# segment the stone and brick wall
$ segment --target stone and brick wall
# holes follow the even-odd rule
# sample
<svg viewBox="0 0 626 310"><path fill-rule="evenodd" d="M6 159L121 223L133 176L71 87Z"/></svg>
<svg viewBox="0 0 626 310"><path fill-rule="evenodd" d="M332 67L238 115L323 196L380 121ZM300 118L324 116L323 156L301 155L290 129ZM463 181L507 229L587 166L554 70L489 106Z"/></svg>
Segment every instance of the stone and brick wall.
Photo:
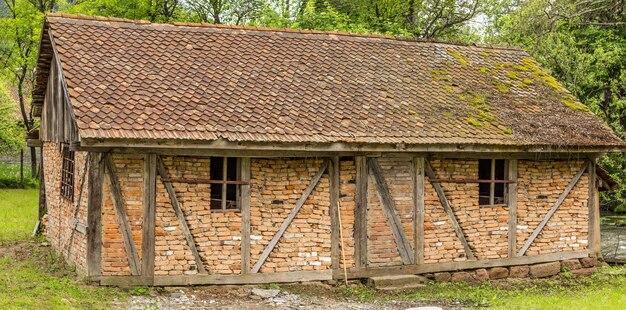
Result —
<svg viewBox="0 0 626 310"><path fill-rule="evenodd" d="M47 214L44 219L46 237L52 246L60 252L70 263L75 265L79 273L86 273L86 234L76 229L72 234L74 218L81 225L86 225L87 209L88 183L86 179L85 168L87 152L75 152L74 185L74 199L70 200L61 195L61 180L62 158L61 143L43 142L43 158L46 196ZM81 183L83 188L81 198Z"/></svg>
<svg viewBox="0 0 626 310"><path fill-rule="evenodd" d="M143 184L143 155L119 155L117 154L112 156L116 172L123 198L126 215L129 220L135 246L140 259L141 258L142 228ZM103 182L103 203L102 207L103 211L102 220L102 275L130 275L130 270L121 232L119 228L118 220L112 198L108 173L104 172L105 176Z"/></svg>
<svg viewBox="0 0 626 310"><path fill-rule="evenodd" d="M322 158L252 158L251 163L250 212L251 234L251 266L253 266L324 162ZM210 274L241 274L241 235L242 219L240 210L216 211L210 208L210 185L174 182L173 186L205 267ZM261 269L261 273L294 271L327 270L331 265L331 245L329 175L325 173ZM508 206L478 206L478 184L442 182L441 186L477 259L506 258L508 253ZM518 168L518 250L584 163L581 161L540 161L520 160ZM528 256L565 251L574 251L587 249L587 210L588 178L585 173L563 204L527 252ZM44 163L48 209L46 233L52 245L62 252L66 252L85 166L86 153L76 153L75 201L71 202L60 196L61 151L58 143L44 143ZM196 274L198 269L162 181L157 176L155 262L155 275L173 275ZM431 183L426 177L425 190L424 262L428 264L467 260L466 255ZM141 259L144 155L114 154L113 159L137 251ZM382 209L374 181L371 175L368 184L368 266L376 267L400 265L401 261L391 230ZM379 162L404 230L413 248L413 166L409 158L378 158ZM130 271L107 178L103 183L103 236L102 269L104 275L129 275ZM356 171L354 159L347 157L340 160L340 209L347 268L354 267L354 222ZM164 156L163 162L170 176L176 178L210 178L210 158ZM430 159L433 169L439 179L478 179L478 159ZM86 238L82 233L76 232L68 259L84 270L86 263ZM78 220L85 225L88 185L85 181Z"/></svg>
<svg viewBox="0 0 626 310"><path fill-rule="evenodd" d="M576 174L584 165L583 160L555 161L534 161L520 160L518 166L518 204L517 245L519 250L526 240L541 221ZM588 244L588 189L589 179L586 171L559 208L527 251L525 255L530 256L565 251L577 251L586 249Z"/></svg>
<svg viewBox="0 0 626 310"><path fill-rule="evenodd" d="M324 160L312 158L304 159L251 159L251 166L251 267L255 264L264 249L279 229L314 176L321 168ZM329 176L325 173L261 268L259 272L279 272L329 269L331 264Z"/></svg>
<svg viewBox="0 0 626 310"><path fill-rule="evenodd" d="M397 265L401 265L401 259L397 250L397 246L380 201L374 177L370 175L368 183L368 265L374 267ZM411 245L413 244L413 218L414 214L412 182L413 182L412 171L412 162L410 158L402 159L379 158L378 162L381 168L383 176L387 184L403 229Z"/></svg>

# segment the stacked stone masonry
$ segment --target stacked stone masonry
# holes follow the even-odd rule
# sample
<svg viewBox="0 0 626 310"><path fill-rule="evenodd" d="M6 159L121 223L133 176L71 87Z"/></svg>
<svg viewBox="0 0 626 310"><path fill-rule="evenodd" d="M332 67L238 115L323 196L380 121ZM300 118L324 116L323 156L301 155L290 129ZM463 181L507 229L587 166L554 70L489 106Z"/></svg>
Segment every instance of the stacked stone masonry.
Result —
<svg viewBox="0 0 626 310"><path fill-rule="evenodd" d="M86 268L86 247L87 241L84 230L73 228L81 225L85 228L87 215L87 205L88 187L87 176L85 168L87 152L75 152L74 185L74 200L69 199L61 195L62 145L58 143L44 142L42 147L43 157L43 170L45 182L47 213L44 220L46 238L67 260L76 266L79 272L84 272Z"/></svg>
<svg viewBox="0 0 626 310"><path fill-rule="evenodd" d="M499 280L509 278L543 278L555 276L563 272L570 273L574 275L588 275L596 271L597 258L586 257L579 259L574 259L536 264L474 269L470 270L462 270L451 272L440 272L423 274L427 278L439 282L450 282L448 281L458 282L462 281L469 282L481 282L489 280Z"/></svg>
<svg viewBox="0 0 626 310"><path fill-rule="evenodd" d="M305 189L322 166L324 160L311 158L312 159L252 159L251 164L251 200L250 204L251 228L251 265L255 264L263 251L272 239L293 208ZM329 177L326 172L322 177L261 268L259 272L277 272L322 270L329 269L331 264Z"/></svg>
<svg viewBox="0 0 626 310"><path fill-rule="evenodd" d="M250 267L255 264L324 162L322 158L252 158L250 174ZM211 185L174 182L173 187L205 268L209 274L242 274L242 216L239 210L211 211ZM261 268L260 273L326 270L331 269L330 179L326 171ZM84 172L86 153L76 153L75 201L71 202L60 196L61 149L59 144L45 143L43 148L48 210L46 232L50 242L81 270L85 271L86 239L84 234L75 232L69 257L67 252L76 204L81 201L77 221L86 225L87 181L83 186L83 197L79 199L81 179L86 176ZM508 257L508 209L506 205L478 206L478 184L444 182L440 183L474 255L479 259L498 259ZM518 166L518 199L517 251L521 247L584 163L580 160L558 161L540 161L520 160ZM588 177L586 172L526 253L530 256L565 251L579 251L587 248L588 220ZM198 268L162 180L157 176L155 260L155 275L174 275L197 274ZM467 256L430 180L425 178L424 261L429 264L467 260ZM136 248L141 259L143 201L144 197L144 154L113 154L113 160ZM401 266L401 261L391 229L382 207L374 178L370 176L368 180L367 205L368 267ZM413 226L415 218L413 202L414 168L411 158L378 158L383 175L410 246L414 246ZM112 198L109 179L103 180L102 255L102 275L130 275L130 269ZM354 267L354 223L356 180L355 161L351 156L340 159L339 200L345 258L348 269ZM210 178L210 157L163 156L162 161L171 178ZM478 179L478 159L429 159L437 179ZM495 278L515 275L519 270L492 268L480 273L479 278Z"/></svg>

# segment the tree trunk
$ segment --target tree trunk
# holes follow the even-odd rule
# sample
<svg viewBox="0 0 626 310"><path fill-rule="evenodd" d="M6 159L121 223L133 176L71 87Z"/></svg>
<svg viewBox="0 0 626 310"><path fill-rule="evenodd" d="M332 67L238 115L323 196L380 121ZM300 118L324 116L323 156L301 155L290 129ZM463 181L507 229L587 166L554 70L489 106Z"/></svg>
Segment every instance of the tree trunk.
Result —
<svg viewBox="0 0 626 310"><path fill-rule="evenodd" d="M30 147L31 161L31 178L36 178L36 177L38 174L37 157L36 148L34 147Z"/></svg>

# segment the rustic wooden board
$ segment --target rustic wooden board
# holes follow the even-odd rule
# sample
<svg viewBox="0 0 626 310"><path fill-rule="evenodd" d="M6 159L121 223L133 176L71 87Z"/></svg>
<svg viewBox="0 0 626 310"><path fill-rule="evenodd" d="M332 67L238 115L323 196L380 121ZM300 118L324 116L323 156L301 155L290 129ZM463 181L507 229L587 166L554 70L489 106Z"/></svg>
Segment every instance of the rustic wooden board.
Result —
<svg viewBox="0 0 626 310"><path fill-rule="evenodd" d="M309 185L304 191L301 197L297 201L294 207L289 215L281 225L280 229L278 231L264 250L253 268L251 272L254 273L258 273L263 264L279 241L282 236L298 213L301 208L304 204L311 193L319 182L323 174L329 166L329 162L327 159L323 164L319 171L313 178Z"/></svg>
<svg viewBox="0 0 626 310"><path fill-rule="evenodd" d="M414 246L415 264L424 264L424 214L425 216L424 207L425 178L424 171L424 164L425 158L421 157L415 157L413 160L413 170L414 182L413 186L414 214Z"/></svg>
<svg viewBox="0 0 626 310"><path fill-rule="evenodd" d="M150 278L154 276L155 262L155 246L156 200L156 154L149 153L144 155L144 168L143 172L144 184L143 211L142 236L142 263L141 272L142 276Z"/></svg>
<svg viewBox="0 0 626 310"><path fill-rule="evenodd" d="M220 275L216 274L208 275L186 275L164 276L154 276L154 286L178 286L201 285L227 285L250 284L286 283L316 281L327 281L332 280L333 274L331 270L323 270L319 271L304 271L288 272L266 273L253 273L237 275ZM149 285L152 279L139 276L98 276L90 279L104 286L118 286L122 287L141 286Z"/></svg>
<svg viewBox="0 0 626 310"><path fill-rule="evenodd" d="M385 216L390 227L399 253L403 264L414 264L415 260L408 238L403 228L402 223L397 213L395 205L380 166L376 158L369 158L368 163L369 169L375 183L379 199L382 205Z"/></svg>
<svg viewBox="0 0 626 310"><path fill-rule="evenodd" d="M517 243L517 200L518 186L516 182L508 185L508 190L507 192L509 217L508 222L508 257L514 257L516 253ZM512 159L508 161L508 177L509 179L517 181L518 167L518 159Z"/></svg>
<svg viewBox="0 0 626 310"><path fill-rule="evenodd" d="M355 156L356 178L355 204L354 215L355 220L354 227L354 242L355 254L354 252L355 266L358 268L366 268L368 259L367 252L367 200L368 170L366 157L362 156Z"/></svg>
<svg viewBox="0 0 626 310"><path fill-rule="evenodd" d="M545 226L563 202L567 197L571 191L578 182L581 177L587 169L590 163L586 162L583 166L570 182L563 192L559 197L553 206L548 212L543 219L530 236L526 241L524 245L518 253L518 256L523 256L533 242L541 232Z"/></svg>
<svg viewBox="0 0 626 310"><path fill-rule="evenodd" d="M333 269L338 269L340 266L340 238L339 199L340 183L339 174L339 157L332 157L330 167L329 165L330 187L330 207L331 229L331 264Z"/></svg>
<svg viewBox="0 0 626 310"><path fill-rule="evenodd" d="M595 159L590 159L588 163L588 176L589 180L588 193L588 201L587 203L589 212L588 231L588 248L594 250L595 250L596 246L596 236L599 232L596 229L595 221L596 219L595 194L596 190L596 163Z"/></svg>
<svg viewBox="0 0 626 310"><path fill-rule="evenodd" d="M174 189L172 183L167 182L163 182L170 199L172 206L181 225L183 233L186 239L188 245L194 257L197 269L200 274L206 274L207 272L205 268L202 260L197 249L195 242L189 228L184 214L181 208ZM168 172L160 156L157 156L157 169L158 175L162 178L168 178Z"/></svg>
<svg viewBox="0 0 626 310"><path fill-rule="evenodd" d="M250 195L250 186L249 182L251 178L251 158L241 158L240 161L241 177L241 181L248 182L248 183L241 186L240 192L241 196L240 201L241 205L242 227L241 253L242 255L242 273L249 273L250 267Z"/></svg>
<svg viewBox="0 0 626 310"><path fill-rule="evenodd" d="M89 163L88 200L87 215L88 219L87 236L87 271L89 276L97 276L101 274L102 244L102 202L103 198L102 191L102 183L104 172L104 168L102 158L102 153L90 153L89 159Z"/></svg>

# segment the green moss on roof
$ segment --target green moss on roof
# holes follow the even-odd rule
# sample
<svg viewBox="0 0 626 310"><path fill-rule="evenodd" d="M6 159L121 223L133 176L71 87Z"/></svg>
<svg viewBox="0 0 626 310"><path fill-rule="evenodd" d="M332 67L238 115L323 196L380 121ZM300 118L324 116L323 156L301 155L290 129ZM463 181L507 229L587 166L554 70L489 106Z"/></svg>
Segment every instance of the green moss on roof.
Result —
<svg viewBox="0 0 626 310"><path fill-rule="evenodd" d="M488 68L484 67L481 67L478 69L479 73L484 74L493 74L493 71Z"/></svg>
<svg viewBox="0 0 626 310"><path fill-rule="evenodd" d="M564 97L561 101L563 104L574 110L579 111L588 111L589 109L588 107L581 103L577 101L575 97L573 96L567 96L569 97Z"/></svg>
<svg viewBox="0 0 626 310"><path fill-rule="evenodd" d="M471 117L467 119L467 122L471 125L477 128L482 128L484 126L483 123Z"/></svg>
<svg viewBox="0 0 626 310"><path fill-rule="evenodd" d="M449 82L451 81L450 74L448 71L444 70L431 70L431 74L434 80L437 81L442 81Z"/></svg>
<svg viewBox="0 0 626 310"><path fill-rule="evenodd" d="M505 74L507 77L514 80L517 79L517 74L515 72L511 71L507 71Z"/></svg>
<svg viewBox="0 0 626 310"><path fill-rule="evenodd" d="M449 49L447 49L447 53L451 56L455 58L460 64L460 65L464 67L468 65L469 61L469 59L461 54L461 53L455 50Z"/></svg>

